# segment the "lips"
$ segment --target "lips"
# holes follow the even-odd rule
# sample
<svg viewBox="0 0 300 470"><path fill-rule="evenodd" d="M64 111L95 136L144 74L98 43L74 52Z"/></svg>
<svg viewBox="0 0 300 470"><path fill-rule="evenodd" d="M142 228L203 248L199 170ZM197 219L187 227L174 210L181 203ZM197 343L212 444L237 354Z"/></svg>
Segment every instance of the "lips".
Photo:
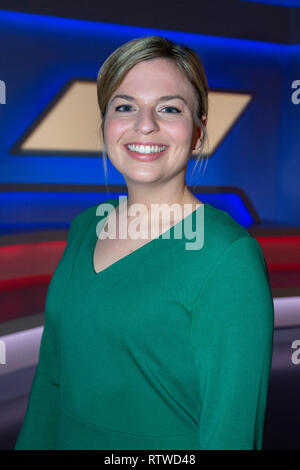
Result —
<svg viewBox="0 0 300 470"><path fill-rule="evenodd" d="M166 151L168 147L166 145L166 148L160 152L143 154L129 149L127 146L128 144L124 145L124 146L126 150L130 157L136 160L144 162L150 162L155 160L161 157ZM129 145L145 145L145 143L143 144L138 144L136 143L132 144L130 143ZM161 143L160 146L162 146ZM160 144L155 144L158 145Z"/></svg>

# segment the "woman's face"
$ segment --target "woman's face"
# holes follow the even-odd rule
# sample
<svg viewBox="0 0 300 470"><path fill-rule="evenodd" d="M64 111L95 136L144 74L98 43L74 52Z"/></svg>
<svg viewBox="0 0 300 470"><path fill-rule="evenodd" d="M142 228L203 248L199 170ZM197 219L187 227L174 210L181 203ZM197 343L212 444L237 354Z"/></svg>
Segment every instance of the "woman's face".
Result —
<svg viewBox="0 0 300 470"><path fill-rule="evenodd" d="M156 58L139 63L130 70L119 87L112 95L107 108L104 127L104 140L107 152L112 163L123 175L127 183L131 181L148 183L163 182L168 180L182 172L184 177L186 166L194 146L199 143L198 139L201 135L201 128L195 125L193 118L195 100L193 87L184 74L172 60ZM145 153L150 149L138 147L128 148L128 145L142 145L151 147L151 153ZM162 147L166 147L162 152L158 152ZM122 97L117 95L128 95Z"/></svg>

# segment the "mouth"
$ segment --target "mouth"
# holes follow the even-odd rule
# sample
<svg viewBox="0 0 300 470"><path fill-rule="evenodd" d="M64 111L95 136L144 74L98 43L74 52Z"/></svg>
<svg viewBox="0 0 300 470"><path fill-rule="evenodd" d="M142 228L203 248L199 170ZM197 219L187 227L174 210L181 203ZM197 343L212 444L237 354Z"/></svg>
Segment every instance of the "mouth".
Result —
<svg viewBox="0 0 300 470"><path fill-rule="evenodd" d="M152 161L157 159L164 154L168 147L168 146L164 145L154 144L149 145L143 144L145 145L129 144L125 144L124 146L130 156L135 159L141 161L146 161L144 162Z"/></svg>

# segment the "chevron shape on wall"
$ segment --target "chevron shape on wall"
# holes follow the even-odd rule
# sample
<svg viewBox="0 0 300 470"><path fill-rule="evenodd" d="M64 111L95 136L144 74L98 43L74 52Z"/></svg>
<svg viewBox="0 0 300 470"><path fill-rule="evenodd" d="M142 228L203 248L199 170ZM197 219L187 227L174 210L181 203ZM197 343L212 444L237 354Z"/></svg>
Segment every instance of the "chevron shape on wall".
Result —
<svg viewBox="0 0 300 470"><path fill-rule="evenodd" d="M26 131L13 148L10 153L15 154L27 154L40 156L44 154L49 155L64 155L86 154L90 156L99 156L103 144L100 130L101 122L101 117L97 101L96 80L80 80L76 79L67 83L30 127ZM209 95L209 110L207 128L209 147L206 155L211 156L225 138L244 112L253 97L250 93L244 93L228 91L210 90Z"/></svg>

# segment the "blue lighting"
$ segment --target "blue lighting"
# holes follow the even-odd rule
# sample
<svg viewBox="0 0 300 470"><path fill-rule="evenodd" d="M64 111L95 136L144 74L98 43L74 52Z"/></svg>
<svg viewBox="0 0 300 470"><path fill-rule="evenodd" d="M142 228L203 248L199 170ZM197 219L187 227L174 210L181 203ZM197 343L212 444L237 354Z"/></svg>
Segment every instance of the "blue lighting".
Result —
<svg viewBox="0 0 300 470"><path fill-rule="evenodd" d="M241 0L239 1L247 2L258 3L262 3L266 4L282 6L287 7L300 7L300 0Z"/></svg>
<svg viewBox="0 0 300 470"><path fill-rule="evenodd" d="M290 102L290 84L297 76L300 46L157 29L73 19L0 10L0 42L5 45L5 54L0 54L0 79L6 83L7 103L1 107L0 122L1 135L0 148L1 167L0 183L54 184L69 185L105 185L105 181L100 148L99 156L79 155L34 154L18 155L9 153L17 141L22 137L69 80L86 79L96 80L99 69L104 61L115 49L131 39L152 35L159 35L191 47L199 54L207 74L209 86L212 90L234 91L253 94L253 101L221 143L207 163L207 170L196 184L214 187L227 186L241 188L256 207L258 213L266 219L279 217L274 210L273 197L283 198L288 188L295 187L290 176L281 187L277 189L278 174L284 175L286 161L296 169L288 175L297 178L297 160L292 152L296 145L298 108ZM80 193L10 192L0 194L0 230L20 231L42 227L67 227L74 216L87 208L113 196L107 196L103 186L102 193ZM239 223L245 227L251 226L253 219L244 203L236 193L204 193L199 199L227 212ZM124 178L108 161L108 176L110 185L125 185ZM298 214L286 213L284 200L280 217L284 220L289 217L295 221ZM271 196L265 196L265 182L270 182ZM96 122L90 131L94 134L100 131ZM285 144L286 140L291 142L287 151ZM190 162L189 167L193 167L194 162Z"/></svg>
<svg viewBox="0 0 300 470"><path fill-rule="evenodd" d="M218 209L226 212L237 222L241 225L246 228L254 224L254 220L241 197L237 194L233 193L219 193L199 193L194 195L201 201L206 202L210 204L214 207Z"/></svg>
<svg viewBox="0 0 300 470"><path fill-rule="evenodd" d="M71 221L76 215L88 208L113 198L117 198L120 196L127 196L127 192L121 193L109 192L109 194L104 193L92 192L86 193L82 192L65 192L61 193L49 192L24 192L6 193L2 192L0 195L0 235L11 233L15 233L40 230L68 229ZM239 195L232 193L203 194L194 193L201 201L206 202L219 209L228 212L231 217L243 226L247 227L253 224L253 219Z"/></svg>

